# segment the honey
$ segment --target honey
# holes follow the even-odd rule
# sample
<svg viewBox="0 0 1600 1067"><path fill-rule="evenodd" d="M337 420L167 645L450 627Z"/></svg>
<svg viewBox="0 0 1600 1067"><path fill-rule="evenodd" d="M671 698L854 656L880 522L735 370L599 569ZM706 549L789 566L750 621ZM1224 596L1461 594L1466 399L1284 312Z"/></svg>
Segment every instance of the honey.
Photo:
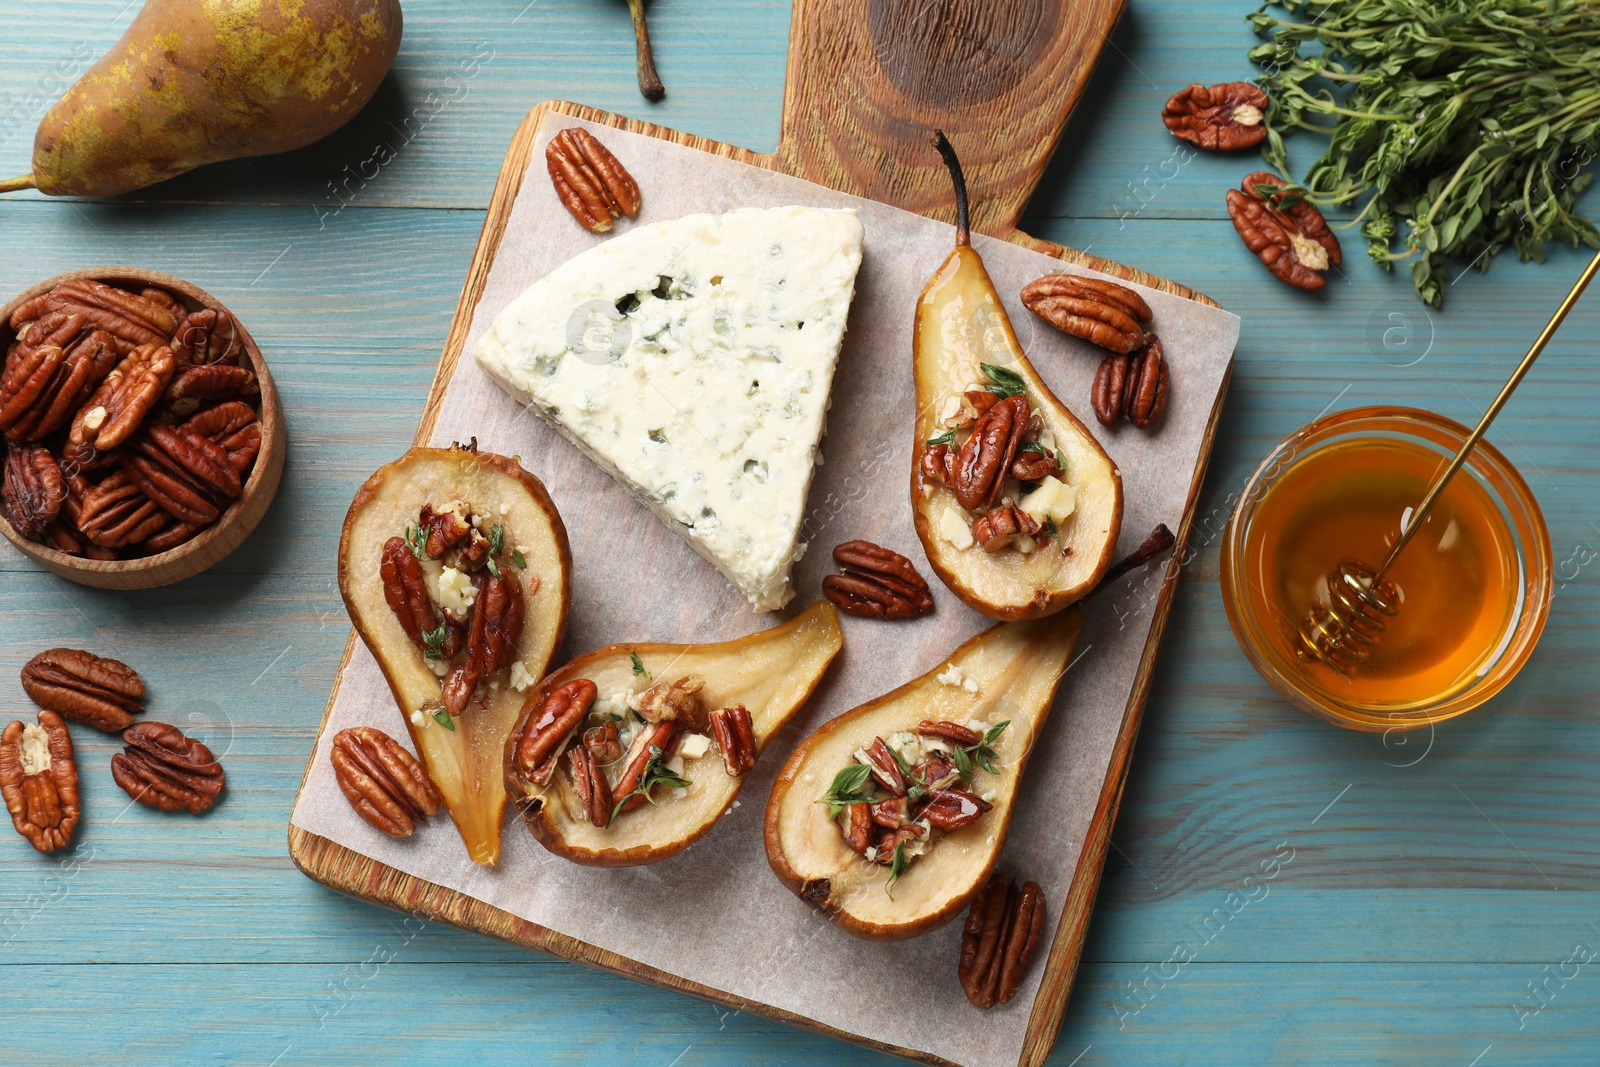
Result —
<svg viewBox="0 0 1600 1067"><path fill-rule="evenodd" d="M1433 705L1472 685L1494 665L1516 627L1524 585L1514 533L1494 497L1468 469L1457 474L1387 576L1401 595L1397 610L1362 664L1346 673L1296 655L1297 633L1313 603L1327 604L1329 576L1341 559L1351 557L1377 567L1448 457L1411 439L1374 436L1340 440L1292 459L1267 486L1251 514L1239 591L1280 644L1270 651L1285 671L1298 672L1309 689L1321 690L1340 704L1390 714Z"/></svg>

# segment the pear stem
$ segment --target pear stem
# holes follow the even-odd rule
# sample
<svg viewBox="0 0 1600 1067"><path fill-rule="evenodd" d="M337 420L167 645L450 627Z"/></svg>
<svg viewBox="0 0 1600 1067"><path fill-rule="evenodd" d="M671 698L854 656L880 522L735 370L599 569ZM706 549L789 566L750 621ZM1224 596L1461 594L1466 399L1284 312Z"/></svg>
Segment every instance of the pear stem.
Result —
<svg viewBox="0 0 1600 1067"><path fill-rule="evenodd" d="M653 102L664 98L665 91L654 64L653 55L645 13L644 0L628 0L636 38L638 83L642 95Z"/></svg>
<svg viewBox="0 0 1600 1067"><path fill-rule="evenodd" d="M1147 563L1163 554L1175 544L1175 537L1164 524L1158 524L1142 545L1132 554L1110 567L1096 586L1086 595L1084 599L1094 595L1110 585L1130 571Z"/></svg>
<svg viewBox="0 0 1600 1067"><path fill-rule="evenodd" d="M935 130L935 145L941 155L950 174L956 197L957 228L956 243L957 247L970 246L969 211L969 197L962 167L953 147L942 130Z"/></svg>
<svg viewBox="0 0 1600 1067"><path fill-rule="evenodd" d="M28 174L0 182L0 193L10 192L32 188L36 188L36 182L33 173Z"/></svg>

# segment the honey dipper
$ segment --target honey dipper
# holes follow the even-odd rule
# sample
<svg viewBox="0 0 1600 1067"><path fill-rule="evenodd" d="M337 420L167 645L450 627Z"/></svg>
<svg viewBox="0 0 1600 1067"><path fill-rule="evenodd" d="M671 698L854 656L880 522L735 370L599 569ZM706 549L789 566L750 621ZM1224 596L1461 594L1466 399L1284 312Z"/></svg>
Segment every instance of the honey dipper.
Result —
<svg viewBox="0 0 1600 1067"><path fill-rule="evenodd" d="M1402 532L1377 569L1350 557L1340 561L1328 576L1329 603L1313 603L1297 631L1296 655L1305 660L1320 660L1341 673L1350 673L1363 663L1387 626L1386 620L1397 615L1401 598L1395 586L1385 577L1448 485L1600 269L1600 253L1596 253L1469 436L1442 472L1434 478L1420 504L1404 519Z"/></svg>

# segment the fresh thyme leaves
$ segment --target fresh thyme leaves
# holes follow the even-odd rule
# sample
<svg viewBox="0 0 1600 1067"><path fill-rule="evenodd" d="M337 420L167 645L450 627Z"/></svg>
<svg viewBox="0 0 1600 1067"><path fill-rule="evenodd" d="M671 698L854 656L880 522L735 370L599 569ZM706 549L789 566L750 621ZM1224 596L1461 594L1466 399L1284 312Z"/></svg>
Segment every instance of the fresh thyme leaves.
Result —
<svg viewBox="0 0 1600 1067"><path fill-rule="evenodd" d="M491 529L489 538L491 555L499 555L503 550L505 529L503 524L495 524Z"/></svg>
<svg viewBox="0 0 1600 1067"><path fill-rule="evenodd" d="M836 774L830 788L817 802L829 804L829 818L837 818L848 804L870 801L870 796L865 791L871 768L864 764L851 764Z"/></svg>
<svg viewBox="0 0 1600 1067"><path fill-rule="evenodd" d="M1047 518L1040 535L1045 539L1054 538L1058 536L1058 530L1053 519Z"/></svg>
<svg viewBox="0 0 1600 1067"><path fill-rule="evenodd" d="M427 560L426 548L427 536L417 524L411 523L406 526L404 533L404 538L408 546L419 561Z"/></svg>
<svg viewBox="0 0 1600 1067"><path fill-rule="evenodd" d="M1025 394L1027 385L1021 375L1010 369L987 363L981 363L980 367L989 381L986 390L1003 399Z"/></svg>
<svg viewBox="0 0 1600 1067"><path fill-rule="evenodd" d="M930 447L936 446L941 444L952 445L955 443L955 433L954 429L949 429L942 433L931 438L926 441L926 445Z"/></svg>
<svg viewBox="0 0 1600 1067"><path fill-rule="evenodd" d="M486 558L486 568L493 577L497 578L501 577L499 567L492 555Z"/></svg>
<svg viewBox="0 0 1600 1067"><path fill-rule="evenodd" d="M1004 732L1009 725L1009 719L988 728L978 744L953 749L952 758L958 772L965 781L971 781L975 765L991 774L998 773L997 759L998 755L992 746Z"/></svg>
<svg viewBox="0 0 1600 1067"><path fill-rule="evenodd" d="M523 553L520 549L514 549L512 553L512 560L519 569L526 569L527 565L526 559Z"/></svg>
<svg viewBox="0 0 1600 1067"><path fill-rule="evenodd" d="M442 621L438 628L432 631L422 631L425 657L433 659L444 659L443 645L448 633L448 623Z"/></svg>
<svg viewBox="0 0 1600 1067"><path fill-rule="evenodd" d="M1364 203L1357 217L1371 257L1386 268L1409 259L1417 296L1434 307L1442 303L1447 257L1483 271L1502 248L1514 247L1523 260L1543 260L1546 241L1600 246L1595 223L1576 214L1576 201L1594 175L1580 172L1600 151L1600 81L1595 78L1600 5L1590 0L1282 0L1259 9L1247 19L1264 42L1248 53L1265 71L1258 83L1272 96L1264 158L1287 175L1285 134L1300 128L1329 136L1327 148L1306 174L1303 197L1323 207Z"/></svg>
<svg viewBox="0 0 1600 1067"><path fill-rule="evenodd" d="M646 670L637 652L630 650L630 655L633 675L637 677L644 677L648 678L649 674Z"/></svg>
<svg viewBox="0 0 1600 1067"><path fill-rule="evenodd" d="M624 804L634 795L641 795L649 800L652 789L659 785L669 788L688 788L692 785L691 781L671 771L665 764L664 753L660 746L651 745L649 758L641 775L637 787L617 800L611 814L612 821L619 814Z"/></svg>
<svg viewBox="0 0 1600 1067"><path fill-rule="evenodd" d="M904 873L909 863L905 853L906 843L902 840L895 848L889 870L889 877L885 885L885 892L892 899L892 887Z"/></svg>
<svg viewBox="0 0 1600 1067"><path fill-rule="evenodd" d="M435 722L453 732L456 728L452 719L448 712L441 708L432 715Z"/></svg>

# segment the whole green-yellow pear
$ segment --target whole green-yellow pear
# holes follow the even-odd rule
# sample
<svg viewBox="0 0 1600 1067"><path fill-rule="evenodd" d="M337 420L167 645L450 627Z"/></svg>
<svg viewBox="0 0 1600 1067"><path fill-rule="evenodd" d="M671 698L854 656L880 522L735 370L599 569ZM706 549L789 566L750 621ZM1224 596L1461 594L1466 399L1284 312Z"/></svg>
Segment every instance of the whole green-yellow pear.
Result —
<svg viewBox="0 0 1600 1067"><path fill-rule="evenodd" d="M403 31L400 0L148 0L124 35L47 113L36 132L31 176L0 184L0 189L34 187L50 195L111 196L147 186L212 162L289 151L321 139L347 122L371 99L395 57Z"/></svg>

